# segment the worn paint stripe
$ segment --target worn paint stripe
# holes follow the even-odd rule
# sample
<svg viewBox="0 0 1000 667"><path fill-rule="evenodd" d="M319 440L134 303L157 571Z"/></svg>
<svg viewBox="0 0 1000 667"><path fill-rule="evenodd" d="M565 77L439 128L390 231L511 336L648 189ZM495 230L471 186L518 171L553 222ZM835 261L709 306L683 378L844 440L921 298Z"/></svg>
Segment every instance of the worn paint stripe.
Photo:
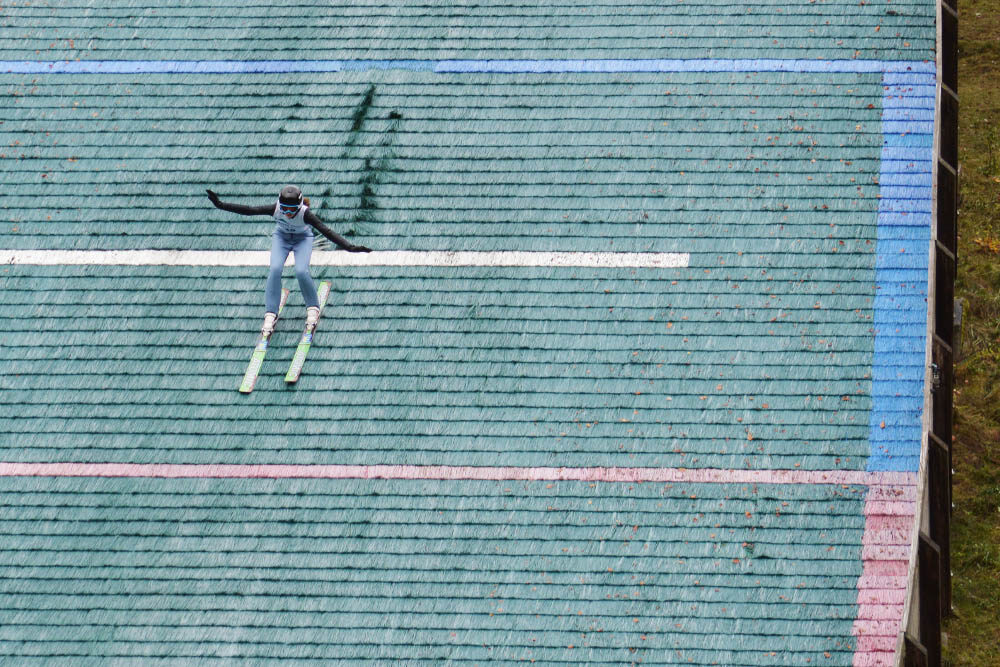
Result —
<svg viewBox="0 0 1000 667"><path fill-rule="evenodd" d="M363 253L314 251L310 264L320 266L421 266L548 267L631 268L684 268L689 265L690 253L569 252L533 252L511 251L487 252L465 251L390 251ZM0 263L24 265L229 266L268 266L270 255L268 251L211 251L137 250L103 251L44 250L0 250ZM294 259L290 256L286 263L291 265Z"/></svg>
<svg viewBox="0 0 1000 667"><path fill-rule="evenodd" d="M909 473L849 471L744 470L653 468L577 467L495 467L384 465L327 465L157 464L107 463L34 463L0 462L0 476L183 478L274 478L361 479L523 481L665 482L678 483L822 484L906 487L916 485L915 475Z"/></svg>
<svg viewBox="0 0 1000 667"><path fill-rule="evenodd" d="M228 60L162 60L0 61L0 72L24 74L137 74L157 73L170 74L220 74L326 72L385 70L424 71L443 73L604 73L661 72L790 72L813 73L822 72L845 73L934 73L934 61L825 60L791 59L571 59L531 60L477 59L473 60L268 60L250 61Z"/></svg>
<svg viewBox="0 0 1000 667"><path fill-rule="evenodd" d="M904 74L887 72L882 77L883 89L881 130L883 146L880 158L879 191L873 315L875 328L872 367L872 405L869 424L870 454L867 463L867 470L914 471L918 470L922 437L923 388L929 257L931 249L933 130L926 119L935 113L935 97L923 93L934 89L934 73ZM919 323L920 339L903 348L896 341L908 323ZM891 186L893 178L922 176L921 182L901 187ZM913 271L909 277L901 278L897 272L904 267ZM910 399L905 405L900 396Z"/></svg>
<svg viewBox="0 0 1000 667"><path fill-rule="evenodd" d="M852 626L852 634L857 638L853 660L853 667L895 666L897 638L903 615L908 576L908 562L910 554L916 507L913 496L916 490L916 473L899 473L899 479L909 480L905 486L890 483L870 485L865 498L865 527L862 539L862 574L857 583L858 614Z"/></svg>
<svg viewBox="0 0 1000 667"><path fill-rule="evenodd" d="M913 345L889 359L890 350L897 352L895 340L906 321L926 322L927 263L930 243L933 137L928 119L933 117L935 100L931 92L936 81L933 71L903 74L887 71L883 74L882 127L883 147L880 162L880 193L877 231L874 314L875 326L870 434L871 452L866 466L868 471L907 471L914 480L919 463L922 423L922 400L904 408L892 398L902 396L920 397L900 372L899 354L908 355L907 366L922 369L924 361L924 344ZM904 615L913 530L917 505L912 483L905 488L888 484L869 486L864 509L865 527L862 539L862 574L858 581L858 613L851 631L856 638L853 667L893 667L896 663L898 637ZM904 264L917 275L901 279L897 272ZM898 180L906 181L902 188L892 185ZM922 372L915 386L923 387Z"/></svg>
<svg viewBox="0 0 1000 667"><path fill-rule="evenodd" d="M804 73L827 72L853 73L912 72L934 72L934 63L918 61L840 60L774 59L600 59L568 60L461 60L441 61L434 70L438 72L539 73L615 73L638 72L800 72Z"/></svg>

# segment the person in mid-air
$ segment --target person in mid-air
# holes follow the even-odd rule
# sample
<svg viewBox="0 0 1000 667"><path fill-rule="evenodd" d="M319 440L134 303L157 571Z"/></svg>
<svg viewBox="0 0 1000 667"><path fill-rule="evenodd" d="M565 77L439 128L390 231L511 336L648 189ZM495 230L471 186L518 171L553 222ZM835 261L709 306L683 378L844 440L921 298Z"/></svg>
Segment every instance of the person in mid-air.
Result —
<svg viewBox="0 0 1000 667"><path fill-rule="evenodd" d="M281 292L282 269L290 251L294 253L295 272L307 309L307 323L316 324L320 311L317 293L309 268L314 236L312 228L316 229L341 248L350 252L371 252L370 248L352 244L335 232L329 229L309 208L309 203L298 186L289 185L281 189L277 203L254 207L222 202L214 191L207 190L208 196L214 206L220 209L243 215L270 215L277 221L273 232L269 272L265 292L265 314L262 334L270 335L275 325Z"/></svg>

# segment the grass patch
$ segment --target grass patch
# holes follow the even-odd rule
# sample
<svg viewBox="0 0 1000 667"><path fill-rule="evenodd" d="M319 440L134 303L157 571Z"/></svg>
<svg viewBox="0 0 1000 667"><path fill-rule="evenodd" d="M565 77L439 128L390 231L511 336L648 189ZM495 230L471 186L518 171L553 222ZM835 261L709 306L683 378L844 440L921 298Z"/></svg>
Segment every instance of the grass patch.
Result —
<svg viewBox="0 0 1000 667"><path fill-rule="evenodd" d="M952 539L953 603L955 616L945 621L949 639L945 656L953 667L980 667L1000 664L1000 460L1000 0L960 0L959 71L960 92L959 147L961 199L959 221L959 266L956 293L965 303L962 343L963 357L956 366L954 460L954 505Z"/></svg>
<svg viewBox="0 0 1000 667"><path fill-rule="evenodd" d="M1000 174L1000 130L995 126L991 125L986 133L985 142L986 162L984 171L988 177L992 176L995 181Z"/></svg>

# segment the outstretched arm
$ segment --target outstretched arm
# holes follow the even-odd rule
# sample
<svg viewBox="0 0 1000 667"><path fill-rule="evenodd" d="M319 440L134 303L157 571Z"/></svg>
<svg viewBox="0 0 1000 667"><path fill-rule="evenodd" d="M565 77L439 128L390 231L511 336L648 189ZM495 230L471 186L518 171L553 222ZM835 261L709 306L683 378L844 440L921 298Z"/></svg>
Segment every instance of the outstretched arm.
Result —
<svg viewBox="0 0 1000 667"><path fill-rule="evenodd" d="M206 190L209 198L213 205L220 209L243 215L272 215L274 211L274 204L255 207L248 206L223 202L218 198L217 194L210 190Z"/></svg>
<svg viewBox="0 0 1000 667"><path fill-rule="evenodd" d="M354 245L332 230L327 227L311 210L307 210L305 216L305 222L311 225L326 237L343 249L352 252L372 252L369 248L358 245Z"/></svg>

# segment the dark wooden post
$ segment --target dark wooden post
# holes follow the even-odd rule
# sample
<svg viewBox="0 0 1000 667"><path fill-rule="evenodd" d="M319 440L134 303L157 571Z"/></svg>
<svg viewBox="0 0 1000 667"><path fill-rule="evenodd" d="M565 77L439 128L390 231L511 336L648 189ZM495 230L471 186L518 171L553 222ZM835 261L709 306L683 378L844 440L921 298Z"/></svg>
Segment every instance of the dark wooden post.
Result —
<svg viewBox="0 0 1000 667"><path fill-rule="evenodd" d="M940 552L936 544L925 533L920 532L918 548L919 609L918 625L920 642L927 651L927 664L933 667L939 667L941 663L941 587Z"/></svg>
<svg viewBox="0 0 1000 667"><path fill-rule="evenodd" d="M929 439L928 464L929 521L930 537L938 547L940 556L941 587L941 616L946 617L951 614L950 543L951 497L951 459L950 448L932 432Z"/></svg>

